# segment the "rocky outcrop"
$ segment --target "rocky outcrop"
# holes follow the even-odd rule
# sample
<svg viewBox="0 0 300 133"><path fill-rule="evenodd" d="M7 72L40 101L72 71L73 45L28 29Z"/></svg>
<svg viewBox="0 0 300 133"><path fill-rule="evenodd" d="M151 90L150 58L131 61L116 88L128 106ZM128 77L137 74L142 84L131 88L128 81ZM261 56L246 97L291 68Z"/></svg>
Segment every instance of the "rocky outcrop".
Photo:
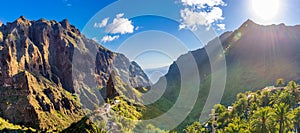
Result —
<svg viewBox="0 0 300 133"><path fill-rule="evenodd" d="M11 78L12 84L1 87L0 96L1 94L0 101L1 116L6 119L13 123L19 124L38 129L43 130L61 130L67 127L73 122L75 122L82 118L84 114L81 110L80 104L76 100L76 96L68 92L61 87L51 82L43 77L32 75L30 72L24 71L14 76Z"/></svg>
<svg viewBox="0 0 300 133"><path fill-rule="evenodd" d="M26 20L22 15L17 21L0 26L0 84L2 101L9 101L1 103L1 116L12 122L43 129L62 129L69 123L76 121L78 118L83 117L80 104L76 99L75 93L79 95L79 99L87 101L97 105L100 102L93 102L99 99L98 91L102 89L105 92L117 91L122 90L122 94L128 89L132 90L141 86L149 86L149 80L140 67L135 63L128 60L124 55L113 52L103 47L95 41L88 39L77 29L66 20L59 22L42 19L35 21ZM112 72L115 74L111 77ZM106 97L105 93L102 97Z"/></svg>

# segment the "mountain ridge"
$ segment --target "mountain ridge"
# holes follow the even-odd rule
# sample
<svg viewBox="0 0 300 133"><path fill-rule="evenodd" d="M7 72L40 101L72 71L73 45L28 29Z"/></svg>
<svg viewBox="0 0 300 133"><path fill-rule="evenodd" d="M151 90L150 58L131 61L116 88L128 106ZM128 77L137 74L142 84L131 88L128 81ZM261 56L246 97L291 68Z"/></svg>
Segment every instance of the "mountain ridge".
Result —
<svg viewBox="0 0 300 133"><path fill-rule="evenodd" d="M226 32L208 43L205 47L197 50L191 51L188 54L182 55L171 65L167 74L153 86L158 86L167 80L167 88L163 96L166 100L162 100L149 106L150 110L152 108L159 109L163 112L167 111L173 105L165 105L170 103L174 103L179 95L181 83L180 69L178 68L177 64L193 64L186 60L190 54L192 54L197 64L201 81L199 96L191 113L184 123L189 123L192 119L199 118L199 112L202 112L202 115L209 116L210 110L202 110L209 94L209 90L211 85L211 74L212 76L210 60L206 51L205 48L209 47L215 50L209 50L213 60L221 54L225 54L226 64L226 82L225 91L221 103L229 105L234 101L235 95L239 92L252 91L274 84L275 79L282 78L290 80L300 81L300 70L298 69L300 66L300 50L300 25L290 26L286 26L285 24L271 25L267 25L265 26L257 24L249 19L240 26L240 27L233 31ZM222 43L223 51L216 50L218 44L218 41ZM211 107L216 103L211 103ZM214 88L217 89L223 90L220 88ZM165 107L159 106L164 105Z"/></svg>
<svg viewBox="0 0 300 133"><path fill-rule="evenodd" d="M23 125L43 131L60 131L66 128L72 123L76 122L85 116L83 109L87 109L92 110L101 105L105 99L120 95L124 95L131 99L138 100L138 97L134 95L143 87L150 86L149 79L138 64L134 62L130 62L124 55L110 51L91 39L87 39L76 27L71 25L66 18L60 22L53 20L48 21L44 19L34 20L27 20L23 15L13 22L0 26L0 85L1 91L0 116L10 121L11 123ZM25 90L24 93L18 93L17 90ZM10 111L15 108L17 111Z"/></svg>

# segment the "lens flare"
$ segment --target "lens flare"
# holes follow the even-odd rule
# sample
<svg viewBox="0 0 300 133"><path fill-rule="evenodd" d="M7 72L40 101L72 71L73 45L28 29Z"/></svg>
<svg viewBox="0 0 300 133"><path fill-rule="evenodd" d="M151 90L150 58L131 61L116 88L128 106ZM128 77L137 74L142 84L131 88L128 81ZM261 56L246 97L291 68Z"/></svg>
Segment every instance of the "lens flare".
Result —
<svg viewBox="0 0 300 133"><path fill-rule="evenodd" d="M256 16L263 20L270 20L276 17L279 11L279 7L280 3L279 0L252 0L252 8L255 16Z"/></svg>

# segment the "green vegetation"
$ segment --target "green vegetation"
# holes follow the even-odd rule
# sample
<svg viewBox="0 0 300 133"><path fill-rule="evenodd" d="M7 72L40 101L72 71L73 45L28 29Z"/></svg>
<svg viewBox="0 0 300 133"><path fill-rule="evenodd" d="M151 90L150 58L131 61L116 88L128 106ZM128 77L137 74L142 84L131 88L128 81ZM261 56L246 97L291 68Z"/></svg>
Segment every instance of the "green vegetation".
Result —
<svg viewBox="0 0 300 133"><path fill-rule="evenodd" d="M32 128L30 128L23 126L17 125L10 123L8 122L10 121L4 120L4 119L0 117L0 131L3 132L1 131L6 132L11 132L9 131L13 132L11 131L20 132L36 132L36 130Z"/></svg>
<svg viewBox="0 0 300 133"><path fill-rule="evenodd" d="M148 124L146 127L145 131L143 132L148 133L168 133L168 131L160 130L162 129L157 128L151 124Z"/></svg>
<svg viewBox="0 0 300 133"><path fill-rule="evenodd" d="M84 118L79 121L80 122L74 123L69 127L61 132L66 133L76 133L74 132L83 133L103 133L107 132L105 130L100 128L95 124L92 122L91 121L88 117L84 117Z"/></svg>
<svg viewBox="0 0 300 133"><path fill-rule="evenodd" d="M118 114L119 115L123 117L128 118L132 120L139 120L142 116L141 111L142 111L144 107L142 105L134 104L133 102L129 102L124 99L121 97L115 97L115 101L118 100L119 100L119 104L118 102L114 107L113 105L112 110Z"/></svg>
<svg viewBox="0 0 300 133"><path fill-rule="evenodd" d="M279 86L283 86L285 83L284 79L280 78L278 80L277 78L276 85Z"/></svg>
<svg viewBox="0 0 300 133"><path fill-rule="evenodd" d="M195 133L208 132L208 130L203 127L199 122L194 122L193 124L186 127L186 129L182 130L188 133Z"/></svg>
<svg viewBox="0 0 300 133"><path fill-rule="evenodd" d="M284 83L284 79L279 79L275 82L278 87L268 87L264 89L253 92L239 93L236 98L236 101L232 105L232 110L228 110L224 105L218 104L213 107L218 115L218 119L216 121L216 131L219 133L249 133L254 132L267 133L271 133L275 132L282 133L300 131L300 121L299 90L299 86L293 81L289 82L286 87L282 87ZM186 127L184 131L189 132L209 132L198 122ZM212 120L210 120L204 124L211 125Z"/></svg>

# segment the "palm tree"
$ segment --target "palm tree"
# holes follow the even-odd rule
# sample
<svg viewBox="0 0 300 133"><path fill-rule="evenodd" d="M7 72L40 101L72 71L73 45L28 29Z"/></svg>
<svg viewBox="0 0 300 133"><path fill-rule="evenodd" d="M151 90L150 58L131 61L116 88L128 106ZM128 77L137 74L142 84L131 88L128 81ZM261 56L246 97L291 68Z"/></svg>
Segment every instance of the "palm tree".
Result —
<svg viewBox="0 0 300 133"><path fill-rule="evenodd" d="M290 81L287 86L290 90L291 89L292 92L296 92L297 87L298 87L296 82L294 81Z"/></svg>
<svg viewBox="0 0 300 133"><path fill-rule="evenodd" d="M201 125L199 122L194 122L193 124L186 127L183 131L187 133L200 133L205 132L205 130Z"/></svg>
<svg viewBox="0 0 300 133"><path fill-rule="evenodd" d="M256 111L254 113L252 117L251 125L252 125L254 132L267 133L271 131L271 127L273 119L272 120L273 116L272 118L273 114L273 112L272 108L271 108L267 106L267 107L260 108Z"/></svg>
<svg viewBox="0 0 300 133"><path fill-rule="evenodd" d="M266 107L264 106L269 106L270 102L271 95L270 91L264 90L261 91L261 94L260 101L261 99L260 103L261 101L261 106Z"/></svg>
<svg viewBox="0 0 300 133"><path fill-rule="evenodd" d="M276 85L280 87L284 87L283 86L285 83L283 78L280 78L276 80Z"/></svg>
<svg viewBox="0 0 300 133"><path fill-rule="evenodd" d="M285 103L290 106L293 107L291 106L295 105L295 101L296 102L293 95L292 95L286 90L282 90L284 91L277 91L271 96L271 100L270 104L274 105L276 104Z"/></svg>
<svg viewBox="0 0 300 133"><path fill-rule="evenodd" d="M293 125L292 120L292 115L290 114L293 114L289 112L289 105L288 105L284 103L279 103L281 104L275 104L274 107L274 112L275 124L276 122L279 126L279 133L283 133L284 132L284 128L292 128L291 126Z"/></svg>
<svg viewBox="0 0 300 133"><path fill-rule="evenodd" d="M248 107L248 103L246 98L241 98L233 104L233 112L237 114L239 116L240 116L244 117L247 112L246 111L247 109L246 108Z"/></svg>
<svg viewBox="0 0 300 133"><path fill-rule="evenodd" d="M282 92L281 90L277 90L276 92L272 94L270 98L271 100L270 104L273 105L277 103L280 103L281 102L280 99L278 99Z"/></svg>
<svg viewBox="0 0 300 133"><path fill-rule="evenodd" d="M295 130L299 133L300 133L300 107L297 108L293 110L293 116L294 114L293 118L295 126Z"/></svg>
<svg viewBox="0 0 300 133"><path fill-rule="evenodd" d="M299 95L298 86L296 82L292 81L290 81L287 86L287 87L294 97L294 101L297 102L299 99Z"/></svg>

